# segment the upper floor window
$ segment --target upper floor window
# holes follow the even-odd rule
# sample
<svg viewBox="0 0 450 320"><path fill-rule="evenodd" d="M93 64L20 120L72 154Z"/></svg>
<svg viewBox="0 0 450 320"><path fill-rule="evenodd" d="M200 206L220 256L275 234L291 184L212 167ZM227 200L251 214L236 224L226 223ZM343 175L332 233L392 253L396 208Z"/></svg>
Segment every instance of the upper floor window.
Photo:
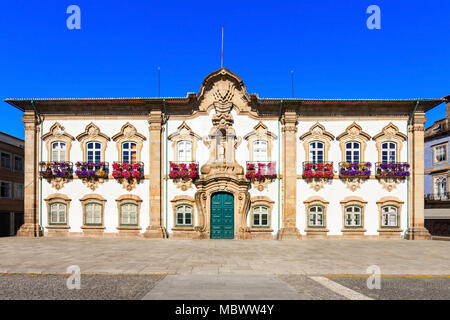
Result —
<svg viewBox="0 0 450 320"><path fill-rule="evenodd" d="M0 198L11 198L11 183L9 182L0 182Z"/></svg>
<svg viewBox="0 0 450 320"><path fill-rule="evenodd" d="M448 153L447 150L447 144L442 144L444 145L439 145L434 147L434 162L437 163L442 162L446 162Z"/></svg>
<svg viewBox="0 0 450 320"><path fill-rule="evenodd" d="M54 203L50 205L50 212L49 217L50 215L49 223L52 224L66 224L66 205L63 203Z"/></svg>
<svg viewBox="0 0 450 320"><path fill-rule="evenodd" d="M19 156L14 156L14 170L17 171L23 171L24 167L23 169L23 157Z"/></svg>
<svg viewBox="0 0 450 320"><path fill-rule="evenodd" d="M14 199L21 200L25 199L24 198L24 189L23 184L14 184Z"/></svg>
<svg viewBox="0 0 450 320"><path fill-rule="evenodd" d="M191 226L192 224L192 206L188 205L180 205L176 207L176 225L181 226Z"/></svg>
<svg viewBox="0 0 450 320"><path fill-rule="evenodd" d="M320 163L324 161L324 143L315 141L316 142L311 142L309 145L309 161L312 162L320 162Z"/></svg>
<svg viewBox="0 0 450 320"><path fill-rule="evenodd" d="M309 209L309 214L308 225L311 227L320 227L324 226L324 217L323 208L320 206L311 206Z"/></svg>
<svg viewBox="0 0 450 320"><path fill-rule="evenodd" d="M253 161L257 162L258 161L267 161L268 159L268 144L266 140L257 140L253 142Z"/></svg>
<svg viewBox="0 0 450 320"><path fill-rule="evenodd" d="M177 161L184 162L188 162L192 161L192 141L182 140L177 143Z"/></svg>
<svg viewBox="0 0 450 320"><path fill-rule="evenodd" d="M51 161L61 162L66 161L66 143L57 141L59 142L53 142L51 145Z"/></svg>
<svg viewBox="0 0 450 320"><path fill-rule="evenodd" d="M382 227L398 227L398 216L397 207L393 206L385 206L383 207L382 208L382 212L381 223Z"/></svg>
<svg viewBox="0 0 450 320"><path fill-rule="evenodd" d="M443 197L447 198L448 196L448 178L445 176L439 176L441 177L436 177L434 180L434 193L436 198L443 198Z"/></svg>
<svg viewBox="0 0 450 320"><path fill-rule="evenodd" d="M120 214L121 216L120 221L121 225L128 225L137 226L138 224L138 206L135 204L129 203L127 203L120 206Z"/></svg>
<svg viewBox="0 0 450 320"><path fill-rule="evenodd" d="M395 163L397 160L396 151L397 153L397 148L396 143L392 142L386 142L382 143L382 163Z"/></svg>
<svg viewBox="0 0 450 320"><path fill-rule="evenodd" d="M87 154L86 152L87 157L86 161L89 162L101 162L101 143L99 142L89 142L86 144L87 148Z"/></svg>
<svg viewBox="0 0 450 320"><path fill-rule="evenodd" d="M268 227L269 225L269 208L265 206L257 206L253 207L253 226L258 227Z"/></svg>
<svg viewBox="0 0 450 320"><path fill-rule="evenodd" d="M362 216L362 212L361 207L357 206L349 206L345 208L345 227L361 227Z"/></svg>
<svg viewBox="0 0 450 320"><path fill-rule="evenodd" d="M135 142L124 142L122 145L122 161L130 163L133 162L133 163L137 161L137 146Z"/></svg>
<svg viewBox="0 0 450 320"><path fill-rule="evenodd" d="M11 167L11 154L3 152L1 152L0 157L0 167L10 169Z"/></svg>
<svg viewBox="0 0 450 320"><path fill-rule="evenodd" d="M346 158L346 162L360 162L360 143L356 142L347 142L345 146Z"/></svg>
<svg viewBox="0 0 450 320"><path fill-rule="evenodd" d="M97 203L89 203L85 205L85 225L101 225L102 223L102 205Z"/></svg>

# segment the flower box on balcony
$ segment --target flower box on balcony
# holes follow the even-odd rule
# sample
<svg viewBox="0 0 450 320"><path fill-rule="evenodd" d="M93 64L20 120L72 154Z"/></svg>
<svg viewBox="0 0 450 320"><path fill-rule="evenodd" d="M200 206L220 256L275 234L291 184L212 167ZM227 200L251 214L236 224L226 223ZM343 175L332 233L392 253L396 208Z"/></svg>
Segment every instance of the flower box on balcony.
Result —
<svg viewBox="0 0 450 320"><path fill-rule="evenodd" d="M340 178L370 178L372 164L369 162L359 162L361 163L355 162L342 162L338 164L340 165L339 174Z"/></svg>
<svg viewBox="0 0 450 320"><path fill-rule="evenodd" d="M45 179L60 178L62 178L67 179L72 177L73 167L72 163L70 162L40 162L39 165L40 165L39 176Z"/></svg>
<svg viewBox="0 0 450 320"><path fill-rule="evenodd" d="M105 162L99 162L95 163L91 162L76 162L76 168L75 174L81 179L104 179L108 178L109 163Z"/></svg>
<svg viewBox="0 0 450 320"><path fill-rule="evenodd" d="M143 174L144 169L143 164L142 162L137 162L133 163L123 162L122 163L118 162L114 162L112 166L113 170L112 175L114 179L119 180L131 180L135 179L138 181L144 177L144 172Z"/></svg>
<svg viewBox="0 0 450 320"><path fill-rule="evenodd" d="M376 163L376 177L379 178L389 178L404 179L409 176L410 176L410 172L409 171L410 165L407 163Z"/></svg>
<svg viewBox="0 0 450 320"><path fill-rule="evenodd" d="M318 178L331 179L334 177L333 164L332 162L304 162L303 165L303 175L302 175L304 179L309 179Z"/></svg>
<svg viewBox="0 0 450 320"><path fill-rule="evenodd" d="M195 162L170 162L170 169L169 178L176 180L177 179L190 180L188 179L194 180L198 178L199 177L198 170L198 164Z"/></svg>
<svg viewBox="0 0 450 320"><path fill-rule="evenodd" d="M270 161L266 161L268 162L247 162L246 169L246 178L247 178L253 181L256 180L260 181L265 180L272 180L277 178L276 167L276 162Z"/></svg>

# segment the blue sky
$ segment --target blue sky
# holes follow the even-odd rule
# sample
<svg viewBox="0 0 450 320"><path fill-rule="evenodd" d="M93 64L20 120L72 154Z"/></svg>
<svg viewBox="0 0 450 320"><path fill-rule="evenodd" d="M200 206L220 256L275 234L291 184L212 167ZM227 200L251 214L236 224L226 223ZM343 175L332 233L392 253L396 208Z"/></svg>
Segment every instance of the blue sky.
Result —
<svg viewBox="0 0 450 320"><path fill-rule="evenodd" d="M224 65L243 79L250 93L258 93L260 97L277 98L291 97L290 71L294 70L295 98L439 98L450 94L450 18L450 0L410 1L353 0L255 1L159 1L17 0L0 2L0 36L2 47L0 54L0 107L6 120L1 123L0 131L23 138L23 124L20 120L22 113L2 101L6 98L87 97L116 97L157 96L157 66L161 67L161 96L185 96L187 92L197 92L204 77L220 67L221 25L225 27ZM81 30L70 30L66 27L67 7L74 4L81 8ZM381 8L381 30L370 30L366 27L367 7L374 4ZM427 113L427 126L445 116L445 104Z"/></svg>

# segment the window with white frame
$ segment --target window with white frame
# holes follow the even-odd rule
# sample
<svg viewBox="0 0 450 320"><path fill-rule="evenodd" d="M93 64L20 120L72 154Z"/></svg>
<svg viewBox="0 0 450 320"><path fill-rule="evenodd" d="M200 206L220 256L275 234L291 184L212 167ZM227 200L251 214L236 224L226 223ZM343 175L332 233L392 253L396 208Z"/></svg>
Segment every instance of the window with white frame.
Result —
<svg viewBox="0 0 450 320"><path fill-rule="evenodd" d="M11 183L9 182L0 182L0 198L11 198Z"/></svg>
<svg viewBox="0 0 450 320"><path fill-rule="evenodd" d="M345 208L345 227L361 227L362 219L362 211L361 207L357 206L349 206Z"/></svg>
<svg viewBox="0 0 450 320"><path fill-rule="evenodd" d="M135 204L129 203L125 203L127 204L122 204L120 207L120 221L121 225L128 225L137 226L138 224L138 206Z"/></svg>
<svg viewBox="0 0 450 320"><path fill-rule="evenodd" d="M137 161L137 144L134 142L126 142L122 143L122 161L124 162L133 163Z"/></svg>
<svg viewBox="0 0 450 320"><path fill-rule="evenodd" d="M324 161L324 143L315 141L317 142L311 142L309 145L309 161L312 162L318 162L320 163Z"/></svg>
<svg viewBox="0 0 450 320"><path fill-rule="evenodd" d="M433 162L443 162L447 161L447 145L445 144L443 145L441 145L434 147L434 153L435 161Z"/></svg>
<svg viewBox="0 0 450 320"><path fill-rule="evenodd" d="M309 214L308 225L311 227L320 227L324 226L324 214L323 207L319 206L313 206L309 207Z"/></svg>
<svg viewBox="0 0 450 320"><path fill-rule="evenodd" d="M1 152L0 155L0 167L10 169L11 167L11 154L5 152Z"/></svg>
<svg viewBox="0 0 450 320"><path fill-rule="evenodd" d="M447 176L439 176L441 177L436 177L434 180L434 198L437 199L447 199L449 195L448 192L448 180Z"/></svg>
<svg viewBox="0 0 450 320"><path fill-rule="evenodd" d="M192 141L183 140L178 142L177 143L177 161L182 162L188 162L192 161Z"/></svg>
<svg viewBox="0 0 450 320"><path fill-rule="evenodd" d="M253 142L253 161L257 162L260 161L268 161L268 142L265 140L257 140Z"/></svg>
<svg viewBox="0 0 450 320"><path fill-rule="evenodd" d="M14 158L14 170L22 172L24 168L23 165L23 157L15 155Z"/></svg>
<svg viewBox="0 0 450 320"><path fill-rule="evenodd" d="M23 184L14 184L14 199L19 200L23 200L24 198L24 191Z"/></svg>
<svg viewBox="0 0 450 320"><path fill-rule="evenodd" d="M269 225L269 208L265 206L254 206L252 212L253 210L253 226L256 227L268 227Z"/></svg>
<svg viewBox="0 0 450 320"><path fill-rule="evenodd" d="M192 206L188 205L178 205L176 208L176 225L179 226L191 226L192 224Z"/></svg>
<svg viewBox="0 0 450 320"><path fill-rule="evenodd" d="M396 143L394 142L386 142L382 143L382 163L394 163L397 161L396 152Z"/></svg>
<svg viewBox="0 0 450 320"><path fill-rule="evenodd" d="M358 142L348 142L347 141L345 150L346 154L346 162L360 162L360 143Z"/></svg>
<svg viewBox="0 0 450 320"><path fill-rule="evenodd" d="M53 142L51 145L51 161L61 162L66 161L66 143L58 141L57 142Z"/></svg>
<svg viewBox="0 0 450 320"><path fill-rule="evenodd" d="M50 205L49 222L51 224L66 224L66 211L67 207L66 204L62 203L53 203Z"/></svg>
<svg viewBox="0 0 450 320"><path fill-rule="evenodd" d="M86 154L87 158L86 161L95 163L97 162L101 162L101 143L99 142L94 142L96 141L92 142L89 142L85 145L87 146L86 151L87 151Z"/></svg>
<svg viewBox="0 0 450 320"><path fill-rule="evenodd" d="M97 203L89 203L85 205L85 225L101 225L102 223L102 205Z"/></svg>
<svg viewBox="0 0 450 320"><path fill-rule="evenodd" d="M383 207L382 208L382 212L381 223L382 227L398 227L398 211L397 207L393 206L385 206Z"/></svg>

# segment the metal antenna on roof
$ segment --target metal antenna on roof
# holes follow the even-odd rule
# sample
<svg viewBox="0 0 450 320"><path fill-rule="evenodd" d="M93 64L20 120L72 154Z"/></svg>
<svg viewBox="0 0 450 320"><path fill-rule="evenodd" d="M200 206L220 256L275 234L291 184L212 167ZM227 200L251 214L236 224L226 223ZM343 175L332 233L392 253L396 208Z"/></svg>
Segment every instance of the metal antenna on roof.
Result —
<svg viewBox="0 0 450 320"><path fill-rule="evenodd" d="M224 36L224 27L222 24L222 39L221 54L221 68L223 68L223 52Z"/></svg>
<svg viewBox="0 0 450 320"><path fill-rule="evenodd" d="M295 71L291 70L291 84L292 94L292 98L294 98L294 72Z"/></svg>
<svg viewBox="0 0 450 320"><path fill-rule="evenodd" d="M158 67L158 97L160 97L160 67Z"/></svg>

